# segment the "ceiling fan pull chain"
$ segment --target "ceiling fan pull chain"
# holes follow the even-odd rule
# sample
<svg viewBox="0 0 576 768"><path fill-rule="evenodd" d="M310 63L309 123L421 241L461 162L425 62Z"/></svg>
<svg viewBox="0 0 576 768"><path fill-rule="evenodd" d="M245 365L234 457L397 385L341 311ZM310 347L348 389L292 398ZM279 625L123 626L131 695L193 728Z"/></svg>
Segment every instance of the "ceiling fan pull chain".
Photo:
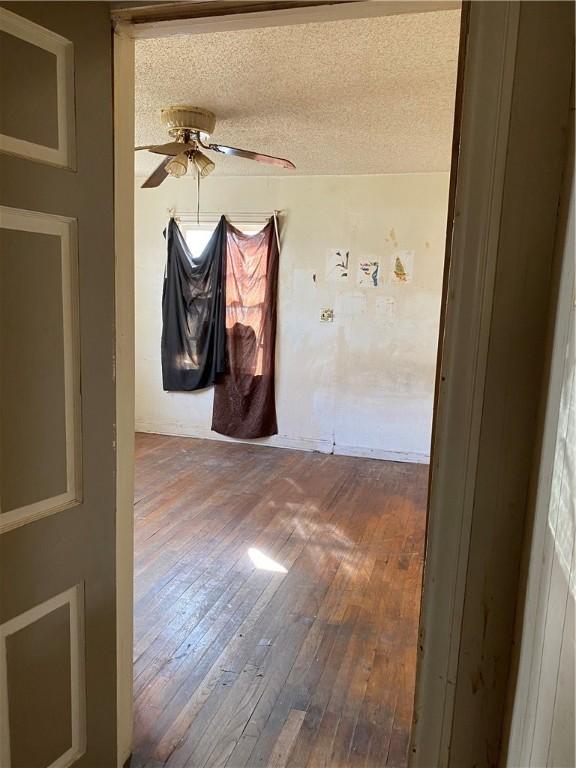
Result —
<svg viewBox="0 0 576 768"><path fill-rule="evenodd" d="M201 224L200 223L199 217L200 209L200 172L198 168L196 172L197 178L197 225Z"/></svg>

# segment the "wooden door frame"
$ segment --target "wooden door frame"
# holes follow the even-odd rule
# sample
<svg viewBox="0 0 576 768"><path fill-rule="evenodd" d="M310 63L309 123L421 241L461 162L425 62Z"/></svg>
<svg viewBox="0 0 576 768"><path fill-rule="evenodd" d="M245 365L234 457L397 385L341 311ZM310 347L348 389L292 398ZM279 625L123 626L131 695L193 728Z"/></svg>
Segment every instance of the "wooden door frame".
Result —
<svg viewBox="0 0 576 768"><path fill-rule="evenodd" d="M541 425L536 416L546 398L546 337L557 299L552 290L556 233L571 110L574 12L573 3L472 2L465 7L456 126L457 161L453 163L448 229L447 260L434 421L426 556L420 626L411 766L496 765L505 755L503 724L508 697L513 697L515 684L511 667L515 613L523 598L519 577L523 544L530 539L530 484L538 469Z"/></svg>
<svg viewBox="0 0 576 768"><path fill-rule="evenodd" d="M412 766L447 766L453 737L455 696L463 650L461 643L471 544L481 548L482 542L472 542L473 525L483 525L474 517L490 346L500 329L492 323L505 182L508 166L508 146L514 86L524 73L517 68L516 48L519 32L520 4L479 2L466 5L461 48L456 150L453 162L439 360L434 416L426 557L419 641L415 712L410 758ZM371 16L378 5L381 15L406 12L411 4L414 10L434 10L432 3L362 2L188 20L180 19L133 25L121 19L116 22L114 42L116 187L115 196L116 236L116 324L118 571L118 666L119 759L121 765L130 753L132 708L132 600L134 385L134 119L134 38L190 33ZM484 605L466 606L481 622ZM502 445L491 446L496 458L506 459ZM547 187L540 192L546 203L555 190ZM508 255L521 266L522 252ZM445 2L437 7L458 7ZM535 386L533 397L539 397L539 388Z"/></svg>
<svg viewBox="0 0 576 768"><path fill-rule="evenodd" d="M471 4L465 6L462 18L459 76L447 232L446 254L431 452L425 571L422 594L414 721L410 753L414 766L448 765L461 638L463 610L474 503L493 298L514 73L519 3L491 3L471 20Z"/></svg>
<svg viewBox="0 0 576 768"><path fill-rule="evenodd" d="M113 42L114 102L114 137L115 299L116 455L116 511L117 649L117 744L118 766L123 766L130 756L133 730L133 655L134 501L135 368L134 185L135 60L134 39L126 31L115 30Z"/></svg>

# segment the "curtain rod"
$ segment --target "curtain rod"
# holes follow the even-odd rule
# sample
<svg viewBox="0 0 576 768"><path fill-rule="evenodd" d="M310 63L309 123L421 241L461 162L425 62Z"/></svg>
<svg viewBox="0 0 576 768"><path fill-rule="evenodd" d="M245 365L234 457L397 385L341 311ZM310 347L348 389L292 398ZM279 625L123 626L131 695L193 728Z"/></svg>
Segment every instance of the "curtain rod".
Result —
<svg viewBox="0 0 576 768"><path fill-rule="evenodd" d="M175 208L168 208L167 211L169 216L177 221L183 218L189 218L198 225L200 222L209 220L209 224L219 220L223 214L228 218L234 219L240 223L251 223L249 219L253 218L256 224L265 219L273 218L275 235L279 252L281 247L278 224L278 216L283 212L277 209L271 212L243 212L222 214L221 212L204 212L182 211L178 212Z"/></svg>
<svg viewBox="0 0 576 768"><path fill-rule="evenodd" d="M250 218L269 218L280 215L283 211L279 210L272 210L274 211L256 212L253 211L249 212L232 212L200 211L199 216L201 217L220 217L223 215L229 218L243 219ZM175 218L186 217L197 218L197 211L179 211L174 208L168 208L167 211L170 216Z"/></svg>

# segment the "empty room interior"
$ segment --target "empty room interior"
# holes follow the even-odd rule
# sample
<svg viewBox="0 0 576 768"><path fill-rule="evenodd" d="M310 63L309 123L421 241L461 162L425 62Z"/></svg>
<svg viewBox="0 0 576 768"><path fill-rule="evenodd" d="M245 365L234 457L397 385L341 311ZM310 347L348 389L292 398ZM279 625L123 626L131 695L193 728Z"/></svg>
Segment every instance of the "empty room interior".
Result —
<svg viewBox="0 0 576 768"><path fill-rule="evenodd" d="M451 9L309 23L184 34L136 40L135 285L136 317L136 412L134 726L132 768L362 766L406 766L412 716L437 353L440 319L461 12Z"/></svg>

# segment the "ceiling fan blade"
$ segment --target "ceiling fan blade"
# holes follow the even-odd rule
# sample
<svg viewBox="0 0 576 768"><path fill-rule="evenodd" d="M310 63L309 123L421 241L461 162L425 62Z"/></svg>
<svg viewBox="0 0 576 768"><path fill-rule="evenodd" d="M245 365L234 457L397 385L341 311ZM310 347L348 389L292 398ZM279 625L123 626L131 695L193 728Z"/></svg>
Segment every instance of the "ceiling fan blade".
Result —
<svg viewBox="0 0 576 768"><path fill-rule="evenodd" d="M187 142L169 142L164 144L152 146L149 150L150 152L163 155L174 156L180 154L188 148L190 149L194 149L194 145Z"/></svg>
<svg viewBox="0 0 576 768"><path fill-rule="evenodd" d="M154 148L158 145L141 145L143 146L138 146L134 148L134 152L135 151L149 150Z"/></svg>
<svg viewBox="0 0 576 768"><path fill-rule="evenodd" d="M146 180L141 186L141 188L151 188L158 187L165 179L169 175L165 169L166 165L171 161L172 157L167 155L160 164Z"/></svg>
<svg viewBox="0 0 576 768"><path fill-rule="evenodd" d="M289 160L268 155L247 150L223 145L213 144L209 144L207 148L224 154L242 157L264 163L290 169L295 169L295 165Z"/></svg>

